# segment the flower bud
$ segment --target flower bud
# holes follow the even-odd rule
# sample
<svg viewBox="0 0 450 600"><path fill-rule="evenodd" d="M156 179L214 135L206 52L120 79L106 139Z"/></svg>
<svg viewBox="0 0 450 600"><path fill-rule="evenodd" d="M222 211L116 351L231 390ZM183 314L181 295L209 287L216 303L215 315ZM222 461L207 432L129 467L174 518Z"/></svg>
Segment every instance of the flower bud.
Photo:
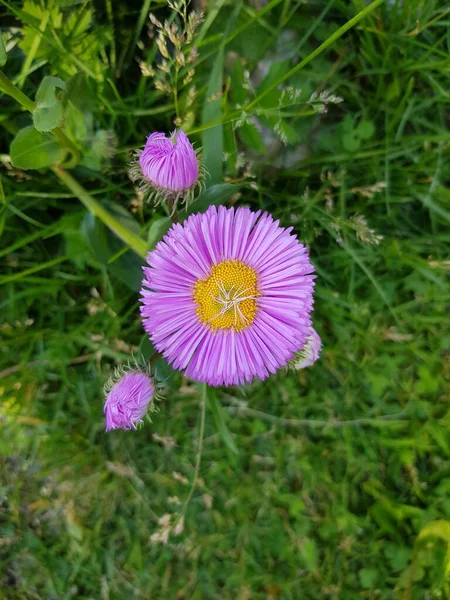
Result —
<svg viewBox="0 0 450 600"><path fill-rule="evenodd" d="M293 369L297 370L311 366L319 357L322 345L320 337L315 330L311 327L311 333L308 337L302 349L295 354L289 365Z"/></svg>
<svg viewBox="0 0 450 600"><path fill-rule="evenodd" d="M111 379L105 387L107 394L104 406L104 410L106 421L106 431L114 429L126 429L124 430L136 429L136 423L141 423L153 398L155 390L155 386L152 379L145 373L137 370L121 373L121 378L118 380Z"/></svg>
<svg viewBox="0 0 450 600"><path fill-rule="evenodd" d="M184 198L186 203L203 176L203 168L200 163L197 153L183 130L177 129L168 137L163 133L156 132L149 136L143 151L139 153L130 173L132 180L142 180L142 188L144 192L148 188L152 190L152 195L157 201L168 200L176 201L180 198Z"/></svg>

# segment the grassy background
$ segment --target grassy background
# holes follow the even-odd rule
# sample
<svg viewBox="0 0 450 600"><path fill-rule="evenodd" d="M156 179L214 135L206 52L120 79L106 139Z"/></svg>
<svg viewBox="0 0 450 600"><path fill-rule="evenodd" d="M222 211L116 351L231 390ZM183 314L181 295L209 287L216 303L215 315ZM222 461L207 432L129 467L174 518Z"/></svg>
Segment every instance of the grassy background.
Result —
<svg viewBox="0 0 450 600"><path fill-rule="evenodd" d="M192 139L204 147L213 185L225 181L239 187L215 188L209 199L269 210L308 244L318 275L314 323L325 345L320 360L310 369L275 376L242 389L220 389L209 392L200 479L187 506L199 444L199 390L193 382L171 375L160 412L141 431L104 433L102 387L115 365L139 351L148 352L138 315L139 258L121 246L49 169L22 171L11 166L8 148L16 130L31 123L31 116L5 94L0 101L2 188L0 210L0 415L0 597L7 599L116 599L129 598L263 599L450 598L450 446L449 377L449 141L450 10L444 0L385 1L309 63L284 79L289 71L367 5L363 0L260 1L218 0L202 4L206 18L193 39L199 53L192 81L176 100ZM174 98L157 89L148 67L162 64L147 11L161 20L177 18L164 2L75 1L1 2L1 27L9 56L3 71L32 99L45 74L65 79L84 71L91 90L85 106L92 132L71 133L85 159L71 174L98 202L115 203L115 214L153 244L166 212L145 204L126 174L131 154L152 130L171 130L175 116ZM191 83L196 85L196 98L187 100ZM328 101L335 94L344 102Z"/></svg>

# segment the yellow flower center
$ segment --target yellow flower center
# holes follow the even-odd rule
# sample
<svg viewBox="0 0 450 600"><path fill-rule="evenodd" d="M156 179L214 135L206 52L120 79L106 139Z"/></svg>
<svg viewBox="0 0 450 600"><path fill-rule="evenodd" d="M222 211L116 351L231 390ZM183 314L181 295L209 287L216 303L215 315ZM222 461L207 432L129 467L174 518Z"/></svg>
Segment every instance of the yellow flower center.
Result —
<svg viewBox="0 0 450 600"><path fill-rule="evenodd" d="M254 320L257 309L256 299L259 295L257 288L257 275L255 271L238 260L230 260L219 263L211 268L211 273L207 279L197 281L194 290L194 299L197 304L197 314L201 322L210 326L213 330L234 328L235 331L240 331L248 327Z"/></svg>

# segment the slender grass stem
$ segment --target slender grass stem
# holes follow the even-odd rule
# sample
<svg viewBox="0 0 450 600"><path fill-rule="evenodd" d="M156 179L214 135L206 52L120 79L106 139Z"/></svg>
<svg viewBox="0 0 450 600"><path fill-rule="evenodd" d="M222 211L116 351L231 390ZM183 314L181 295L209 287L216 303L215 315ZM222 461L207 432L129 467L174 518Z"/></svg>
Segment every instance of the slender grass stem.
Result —
<svg viewBox="0 0 450 600"><path fill-rule="evenodd" d="M245 112L249 110L259 103L261 99L278 87L282 83L291 77L312 61L316 57L329 47L345 33L363 19L385 1L383 0L375 0L372 3L361 11L341 27L334 32L334 33L303 60L276 81L266 89L253 100L244 107Z"/></svg>
<svg viewBox="0 0 450 600"><path fill-rule="evenodd" d="M22 92L18 87L14 85L2 71L0 71L0 88L7 94L13 98L27 110L33 113L36 107L35 103Z"/></svg>
<svg viewBox="0 0 450 600"><path fill-rule="evenodd" d="M145 258L147 249L145 241L123 225L99 203L65 170L58 166L52 166L52 170L59 178L73 193L84 205L90 212L98 218L139 256Z"/></svg>

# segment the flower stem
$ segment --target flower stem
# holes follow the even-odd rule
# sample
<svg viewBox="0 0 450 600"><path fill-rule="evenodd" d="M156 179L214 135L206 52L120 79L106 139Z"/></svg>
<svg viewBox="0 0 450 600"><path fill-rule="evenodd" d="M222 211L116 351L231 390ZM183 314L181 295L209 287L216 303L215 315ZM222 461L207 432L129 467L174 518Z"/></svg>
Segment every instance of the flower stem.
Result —
<svg viewBox="0 0 450 600"><path fill-rule="evenodd" d="M23 107L30 112L33 113L36 108L36 104L16 86L9 79L1 70L0 72L0 87L3 91L14 99ZM72 159L64 165L68 168L73 168L79 162L80 154L79 150L75 145L60 128L56 127L51 132L59 143L65 147L72 155Z"/></svg>
<svg viewBox="0 0 450 600"><path fill-rule="evenodd" d="M140 257L145 258L147 251L146 242L122 224L87 192L69 173L59 166L54 165L51 169L59 178L85 206L92 214L98 218Z"/></svg>
<svg viewBox="0 0 450 600"><path fill-rule="evenodd" d="M198 449L193 480L188 496L184 504L180 519L183 518L186 513L187 509L197 485L198 478L202 459L205 424L206 403L207 393L207 383L201 383L201 408L200 425L198 443Z"/></svg>

